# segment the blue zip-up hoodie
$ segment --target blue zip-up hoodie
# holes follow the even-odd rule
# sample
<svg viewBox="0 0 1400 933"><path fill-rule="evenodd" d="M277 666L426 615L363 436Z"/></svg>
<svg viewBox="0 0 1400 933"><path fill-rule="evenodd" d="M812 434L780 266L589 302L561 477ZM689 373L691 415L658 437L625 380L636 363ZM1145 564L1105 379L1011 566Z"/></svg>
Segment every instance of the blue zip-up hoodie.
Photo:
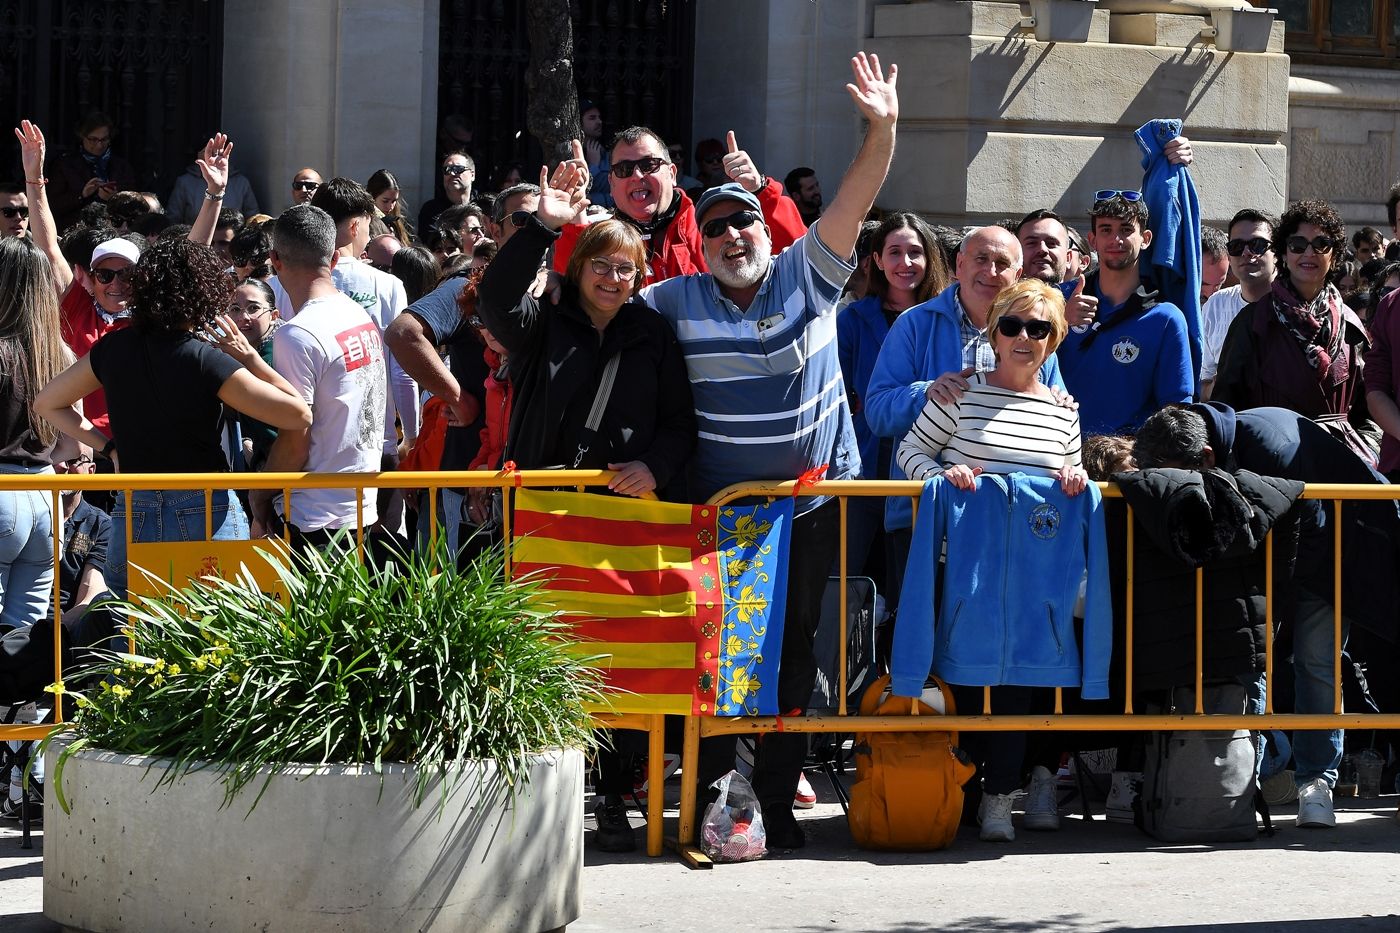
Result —
<svg viewBox="0 0 1400 933"><path fill-rule="evenodd" d="M974 492L963 492L939 475L925 483L900 600L891 658L892 694L918 697L930 670L949 683L964 685L1080 686L1083 699L1107 699L1112 635L1112 612L1102 500L1096 483L1074 498L1064 495L1056 478L1016 473L1005 475L982 474ZM1072 614L1087 570L1082 660ZM947 544L942 594L935 591L935 565L945 537Z"/></svg>
<svg viewBox="0 0 1400 933"><path fill-rule="evenodd" d="M907 310L896 319L885 339L865 393L864 417L875 435L894 438L897 445L912 427L927 400L927 388L940 374L963 371L960 311L957 301L958 286L955 282L930 300ZM885 525L889 531L907 528L912 524L912 507L909 499L899 496L886 499ZM1055 354L1051 354L1039 369L1041 384L1065 389ZM902 471L892 461L890 479L906 479Z"/></svg>
<svg viewBox="0 0 1400 933"><path fill-rule="evenodd" d="M1163 147L1181 134L1182 120L1157 119L1147 122L1134 134L1143 153L1142 164L1145 173L1142 190L1154 238L1140 258L1140 273L1157 287L1160 301L1176 305L1185 317L1191 354L1193 383L1199 378L1203 347L1200 300L1201 276L1201 217L1197 193L1186 165L1172 165L1163 153Z"/></svg>
<svg viewBox="0 0 1400 933"><path fill-rule="evenodd" d="M890 329L878 296L869 296L847 306L837 317L838 356L845 384L862 465L861 479L884 479L878 473L880 437L871 431L864 412L866 391L882 345Z"/></svg>

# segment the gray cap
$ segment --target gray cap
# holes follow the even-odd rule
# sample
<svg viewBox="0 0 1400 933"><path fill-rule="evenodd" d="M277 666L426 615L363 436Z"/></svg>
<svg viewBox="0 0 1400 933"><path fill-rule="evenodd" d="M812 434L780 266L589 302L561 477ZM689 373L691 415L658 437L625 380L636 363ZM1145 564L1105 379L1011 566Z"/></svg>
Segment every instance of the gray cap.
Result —
<svg viewBox="0 0 1400 933"><path fill-rule="evenodd" d="M728 200L736 201L761 215L762 209L756 195L746 190L743 186L736 182L729 182L706 190L701 196L696 206L696 214L697 222L705 213L709 207L721 201Z"/></svg>

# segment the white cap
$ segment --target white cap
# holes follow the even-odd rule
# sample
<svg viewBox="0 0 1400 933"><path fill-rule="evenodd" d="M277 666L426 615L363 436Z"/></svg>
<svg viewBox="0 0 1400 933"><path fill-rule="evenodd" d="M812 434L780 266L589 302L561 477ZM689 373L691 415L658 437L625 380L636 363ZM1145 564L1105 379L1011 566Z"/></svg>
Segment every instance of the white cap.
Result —
<svg viewBox="0 0 1400 933"><path fill-rule="evenodd" d="M102 243L94 250L89 267L95 267L100 261L114 256L126 259L133 264L138 263L140 256L140 252L136 245L124 238L118 237L109 240Z"/></svg>

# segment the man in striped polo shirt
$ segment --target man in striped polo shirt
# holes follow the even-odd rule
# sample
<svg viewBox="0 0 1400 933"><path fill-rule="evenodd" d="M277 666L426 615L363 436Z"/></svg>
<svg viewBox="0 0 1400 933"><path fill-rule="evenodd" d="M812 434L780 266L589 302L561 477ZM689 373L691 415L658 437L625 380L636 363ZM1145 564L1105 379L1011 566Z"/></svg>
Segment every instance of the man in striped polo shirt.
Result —
<svg viewBox="0 0 1400 933"><path fill-rule="evenodd" d="M807 233L775 259L758 199L736 182L709 189L696 208L709 273L672 278L643 290L643 297L672 323L685 355L699 420L695 494L704 499L731 483L763 479L790 480L822 467L828 479L855 479L861 469L837 354L834 306L854 266L852 259L859 228L886 176L892 157L898 108L895 65L886 80L877 57L860 54L851 61L856 80L847 87L870 127L833 203ZM800 497L793 527L778 699L784 713L804 710L814 687L816 666L812 648L827 574L836 556L840 522L836 502L821 496ZM795 849L805 842L791 809L806 747L806 736L773 732L764 738L753 772L753 785L763 810L770 846ZM720 774L708 775L702 762L702 787Z"/></svg>

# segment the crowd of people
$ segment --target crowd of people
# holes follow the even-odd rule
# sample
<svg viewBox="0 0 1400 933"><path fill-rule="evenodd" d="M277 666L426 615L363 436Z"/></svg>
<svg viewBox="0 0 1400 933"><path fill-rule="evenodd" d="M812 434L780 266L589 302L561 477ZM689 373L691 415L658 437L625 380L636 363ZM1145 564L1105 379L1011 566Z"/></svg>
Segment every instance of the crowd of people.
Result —
<svg viewBox="0 0 1400 933"><path fill-rule="evenodd" d="M1142 186L1098 190L1081 231L1050 209L971 230L932 226L913 213L875 207L895 151L898 70L860 54L847 90L868 126L855 159L828 202L810 167L770 178L730 133L695 146L694 178L686 174L685 149L638 125L604 138L600 109L581 101L582 137L556 167L506 166L493 195L479 193L473 155L449 146L439 161L438 194L413 214L391 169L360 182L305 167L294 174L279 216L262 215L223 135L205 141L162 207L112 150L112 121L96 113L77 127L78 149L50 160L43 132L29 121L16 130L26 177L0 189L0 472L344 472L574 468L611 470L610 493L698 503L731 483L767 479L917 478L966 504L1035 489L1030 531L1047 540L1099 495L1091 481L1161 468L1198 472L1235 490L1253 488L1241 471L1306 482L1384 483L1400 474L1400 368L1393 365L1400 244L1367 227L1352 236L1329 204L1302 200L1278 216L1242 209L1222 232L1195 223L1191 146L1172 121L1158 121ZM361 518L384 553L427 537L426 497L350 490L237 491L153 491L65 498L61 517L39 493L0 492L0 625L23 628L51 611L53 522L64 521L64 623L127 591L125 543L290 534L297 547L319 547ZM1041 663L1024 643L998 663L980 657L975 628L949 636L948 601L925 606L942 544L917 537L908 498L850 500L845 567L880 581L892 625L894 693L918 696L932 663L964 707L979 708L989 685L995 712L1039 712L1051 687L1073 687L1085 703L1117 696L1122 649L1108 640L1123 616L1118 567L1089 585L1088 609L1073 607L1083 568L1050 604L1056 661ZM1263 627L1285 623L1294 711L1332 712L1334 655L1331 509L1301 500L1293 600L1271 621L1251 602L1263 592L1250 564L1234 578L1249 612L1219 636L1245 640L1231 663L1207 674L1239 679L1262 708ZM778 697L783 711L805 711L818 673L813 645L828 577L839 564L840 509L831 495L796 498ZM1395 503L1376 502L1350 518L1343 640L1378 673L1393 670L1396 640ZM1065 748L1022 733L963 735L978 768L975 809L983 840L1014 839L1013 805L1026 787L1025 827L1056 829L1055 773ZM811 806L804 735L777 731L760 742L751 775L773 848L803 845L794 807ZM1290 754L1267 759L1299 798L1299 826L1330 826L1345 738L1340 731L1295 733ZM599 759L596 845L615 852L635 846L625 802L636 767L622 739ZM464 556L485 545L508 503L486 490L442 490L436 521ZM703 743L701 787L735 766L734 739ZM985 525L960 522L959 541L1002 543ZM945 589L959 573L950 523ZM1400 709L1397 687L1376 688L1383 709ZM1166 632L1181 616L1166 600L1156 605Z"/></svg>

